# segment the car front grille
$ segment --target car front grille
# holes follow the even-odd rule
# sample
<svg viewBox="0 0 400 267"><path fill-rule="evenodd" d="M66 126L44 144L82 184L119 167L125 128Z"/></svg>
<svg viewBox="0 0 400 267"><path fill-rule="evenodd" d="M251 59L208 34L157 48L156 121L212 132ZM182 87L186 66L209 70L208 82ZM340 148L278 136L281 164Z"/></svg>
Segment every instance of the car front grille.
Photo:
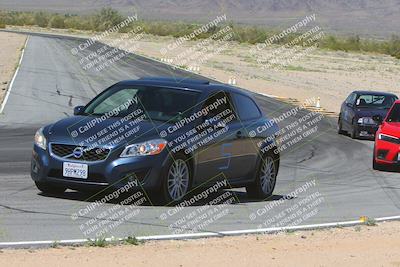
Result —
<svg viewBox="0 0 400 267"><path fill-rule="evenodd" d="M51 144L51 153L58 157L66 159L82 161L89 161L91 162L96 161L100 161L106 159L110 151L109 149L103 148L96 148L88 149L87 147L83 147L74 145L58 144ZM75 157L74 154L74 150L77 148L82 148L83 151L81 156L79 157Z"/></svg>

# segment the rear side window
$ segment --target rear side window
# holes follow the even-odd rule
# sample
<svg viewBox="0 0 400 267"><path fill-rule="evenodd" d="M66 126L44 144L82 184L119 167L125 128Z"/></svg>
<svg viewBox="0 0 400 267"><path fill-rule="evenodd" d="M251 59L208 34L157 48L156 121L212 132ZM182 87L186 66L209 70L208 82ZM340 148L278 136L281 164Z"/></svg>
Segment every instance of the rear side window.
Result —
<svg viewBox="0 0 400 267"><path fill-rule="evenodd" d="M236 105L237 112L240 119L240 120L244 121L254 119L261 117L261 113L259 109L253 100L249 97L242 95L238 94L234 94L234 97Z"/></svg>
<svg viewBox="0 0 400 267"><path fill-rule="evenodd" d="M205 114L205 118L209 119L215 117L222 120L226 119L231 116L234 116L228 121L231 122L236 120L236 115L234 111L234 106L232 103L230 95L225 92L221 91L219 92L214 94L207 99L204 104L203 109L203 110L207 110L207 114Z"/></svg>

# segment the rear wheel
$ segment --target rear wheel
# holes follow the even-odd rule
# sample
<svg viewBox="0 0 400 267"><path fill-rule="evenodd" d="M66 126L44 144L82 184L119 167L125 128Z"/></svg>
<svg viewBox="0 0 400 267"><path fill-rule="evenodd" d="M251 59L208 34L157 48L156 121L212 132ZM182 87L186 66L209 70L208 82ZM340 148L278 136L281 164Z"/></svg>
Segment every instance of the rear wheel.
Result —
<svg viewBox="0 0 400 267"><path fill-rule="evenodd" d="M65 192L66 188L66 187L61 186L48 183L35 181L35 184L38 189L42 192L46 194L61 194Z"/></svg>
<svg viewBox="0 0 400 267"><path fill-rule="evenodd" d="M263 157L260 164L255 181L251 185L246 186L246 190L249 197L259 199L264 199L270 197L273 193L275 186L276 182L276 178L278 171L278 167L276 159L269 153Z"/></svg>

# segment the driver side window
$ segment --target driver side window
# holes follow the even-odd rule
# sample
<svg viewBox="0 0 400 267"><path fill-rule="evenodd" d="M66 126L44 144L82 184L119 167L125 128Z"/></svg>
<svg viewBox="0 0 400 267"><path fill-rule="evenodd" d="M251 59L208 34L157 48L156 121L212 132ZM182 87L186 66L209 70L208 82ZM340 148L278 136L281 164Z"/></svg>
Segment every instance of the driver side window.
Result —
<svg viewBox="0 0 400 267"><path fill-rule="evenodd" d="M117 108L119 108L118 112L122 112L126 110L129 106L127 106L128 101L133 99L138 91L137 89L125 89L117 91L116 92L105 99L102 102L98 103L94 103L98 105L92 105L94 106L92 110L91 110L91 106L87 109L91 111L90 113L97 114L104 114L112 111Z"/></svg>

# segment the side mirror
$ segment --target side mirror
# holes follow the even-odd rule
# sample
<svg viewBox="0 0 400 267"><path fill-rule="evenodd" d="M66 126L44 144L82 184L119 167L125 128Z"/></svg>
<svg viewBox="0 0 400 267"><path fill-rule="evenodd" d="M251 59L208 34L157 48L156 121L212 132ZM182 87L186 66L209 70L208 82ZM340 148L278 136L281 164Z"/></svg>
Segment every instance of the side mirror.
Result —
<svg viewBox="0 0 400 267"><path fill-rule="evenodd" d="M73 112L74 110L74 115L80 115L80 114L84 108L84 106L75 106Z"/></svg>
<svg viewBox="0 0 400 267"><path fill-rule="evenodd" d="M375 115L371 118L379 124L382 124L383 120L383 119L381 115Z"/></svg>

